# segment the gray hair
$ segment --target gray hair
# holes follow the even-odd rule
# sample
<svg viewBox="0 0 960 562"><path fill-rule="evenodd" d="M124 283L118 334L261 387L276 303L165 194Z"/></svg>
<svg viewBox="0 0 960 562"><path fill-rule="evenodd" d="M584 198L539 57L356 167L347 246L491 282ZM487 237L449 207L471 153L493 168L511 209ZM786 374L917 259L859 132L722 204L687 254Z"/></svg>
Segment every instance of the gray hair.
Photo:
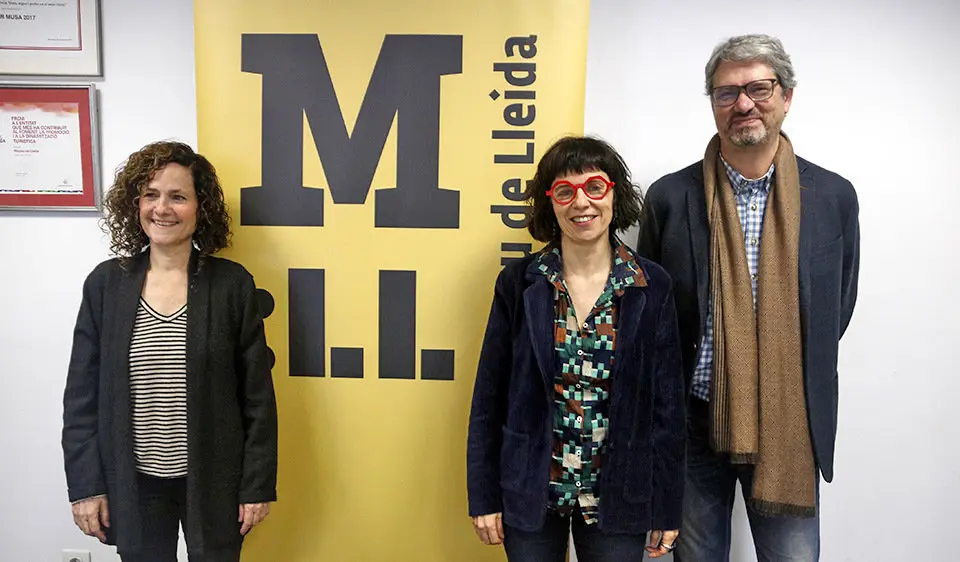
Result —
<svg viewBox="0 0 960 562"><path fill-rule="evenodd" d="M705 89L708 96L711 92L713 76L721 62L742 62L755 61L764 63L772 68L783 90L788 90L796 87L796 80L792 63L780 40L771 36L759 34L732 37L716 46L705 68Z"/></svg>

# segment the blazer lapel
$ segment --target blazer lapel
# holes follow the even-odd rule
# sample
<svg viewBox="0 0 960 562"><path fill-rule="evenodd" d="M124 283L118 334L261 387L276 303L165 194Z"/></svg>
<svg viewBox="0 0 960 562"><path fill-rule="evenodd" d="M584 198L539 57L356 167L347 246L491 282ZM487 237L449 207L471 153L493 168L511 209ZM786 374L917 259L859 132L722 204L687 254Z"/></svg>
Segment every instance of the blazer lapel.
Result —
<svg viewBox="0 0 960 562"><path fill-rule="evenodd" d="M624 361L623 357L625 353L636 345L641 316L645 305L646 295L644 287L626 287L617 309L617 328L612 377L614 381L619 380L622 367Z"/></svg>
<svg viewBox="0 0 960 562"><path fill-rule="evenodd" d="M200 268L198 252L194 251L191 256L189 271L189 287L187 301L187 346L186 350L187 404L188 427L197 427L199 411L197 402L199 394L200 374L205 371L207 355L206 351L209 341L209 318L211 281L209 268L212 264L206 263ZM199 451L193 451L193 445L188 442L188 460L193 461Z"/></svg>
<svg viewBox="0 0 960 562"><path fill-rule="evenodd" d="M702 329L706 319L706 311L709 287L709 228L706 213L705 195L702 188L687 191L687 197L689 228L691 246L695 271L695 276L700 316L700 328ZM703 186L702 167L696 167L694 171L695 181L694 186Z"/></svg>
<svg viewBox="0 0 960 562"><path fill-rule="evenodd" d="M149 262L149 252L147 251L133 259L129 269L121 273L117 290L113 297L115 310L114 317L114 336L117 349L125 352L113 354L118 367L122 367L122 372L126 372L128 365L128 350L137 311L144 284Z"/></svg>
<svg viewBox="0 0 960 562"><path fill-rule="evenodd" d="M112 333L108 336L110 349L108 360L111 366L109 372L113 374L111 384L114 394L114 412L117 418L113 423L118 450L126 452L120 458L128 465L118 473L133 475L135 468L133 462L133 445L129 374L129 349L138 307L149 263L149 251L145 251L130 262L129 269L121 270L115 292L111 295L112 307ZM127 484L135 487L135 480Z"/></svg>
<svg viewBox="0 0 960 562"><path fill-rule="evenodd" d="M554 309L553 288L544 276L537 274L532 283L523 293L525 317L535 357L545 384L548 389L552 386L556 368L554 349Z"/></svg>
<svg viewBox="0 0 960 562"><path fill-rule="evenodd" d="M800 186L800 198L801 208L798 265L799 301L802 325L807 317L806 312L809 308L810 298L810 262L812 247L812 229L816 220L815 213L816 207L814 203L816 195L816 186L813 176L805 173L807 166L806 162L798 158L797 161ZM806 325L803 329L804 333L808 332Z"/></svg>

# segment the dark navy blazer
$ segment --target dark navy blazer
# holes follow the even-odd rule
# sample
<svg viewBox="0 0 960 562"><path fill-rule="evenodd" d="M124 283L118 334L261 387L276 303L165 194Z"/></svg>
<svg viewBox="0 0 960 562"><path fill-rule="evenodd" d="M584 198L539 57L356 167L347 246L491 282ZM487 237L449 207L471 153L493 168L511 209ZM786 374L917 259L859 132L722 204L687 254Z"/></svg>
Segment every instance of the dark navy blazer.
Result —
<svg viewBox="0 0 960 562"><path fill-rule="evenodd" d="M554 377L559 369L554 344L554 288L536 267L534 255L508 264L498 277L479 362L470 417L467 457L469 511L471 516L502 512L505 525L534 532L543 525L547 508L554 419ZM646 278L647 287L627 287L617 305L617 336L612 377L609 432L606 439L607 455L600 474L598 526L604 531L641 534L650 529L679 529L684 478L685 416L684 386L677 324L670 278L662 268L648 260L637 258Z"/></svg>
<svg viewBox="0 0 960 562"><path fill-rule="evenodd" d="M858 203L856 193L850 182L838 175L797 157L801 198L801 216L798 266L804 378L809 423L816 461L825 480L832 481L838 400L837 369L838 343L851 318L856 300L859 257ZM709 237L701 161L655 182L647 192L637 247L639 254L662 265L671 275L674 283L687 386L689 388L698 355L697 351L706 317L707 294L709 287Z"/></svg>

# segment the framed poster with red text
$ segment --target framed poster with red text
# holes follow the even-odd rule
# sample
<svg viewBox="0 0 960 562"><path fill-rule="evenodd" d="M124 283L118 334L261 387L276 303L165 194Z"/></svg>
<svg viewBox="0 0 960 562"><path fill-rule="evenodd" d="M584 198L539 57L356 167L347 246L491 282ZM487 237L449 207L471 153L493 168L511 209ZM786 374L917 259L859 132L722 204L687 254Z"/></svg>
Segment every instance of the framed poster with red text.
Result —
<svg viewBox="0 0 960 562"><path fill-rule="evenodd" d="M0 209L49 210L97 210L99 202L95 88L91 85L68 86L0 84Z"/></svg>

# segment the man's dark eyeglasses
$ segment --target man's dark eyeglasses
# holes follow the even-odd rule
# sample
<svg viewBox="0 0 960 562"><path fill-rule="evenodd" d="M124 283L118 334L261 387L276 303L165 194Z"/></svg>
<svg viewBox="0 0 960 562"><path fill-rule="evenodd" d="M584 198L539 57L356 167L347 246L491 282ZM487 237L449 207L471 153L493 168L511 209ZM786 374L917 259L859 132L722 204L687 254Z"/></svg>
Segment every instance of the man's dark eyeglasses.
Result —
<svg viewBox="0 0 960 562"><path fill-rule="evenodd" d="M711 90L711 98L714 104L719 107L725 107L730 106L737 102L741 92L745 92L748 97L755 102L764 101L772 97L778 80L775 78L752 81L742 86L732 85L719 86L715 87Z"/></svg>

